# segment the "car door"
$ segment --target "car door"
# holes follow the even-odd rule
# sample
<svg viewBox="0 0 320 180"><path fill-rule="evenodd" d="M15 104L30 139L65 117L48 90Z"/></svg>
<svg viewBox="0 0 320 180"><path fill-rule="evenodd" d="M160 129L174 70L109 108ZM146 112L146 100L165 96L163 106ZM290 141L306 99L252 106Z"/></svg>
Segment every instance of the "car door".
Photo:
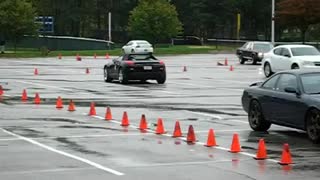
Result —
<svg viewBox="0 0 320 180"><path fill-rule="evenodd" d="M251 52L253 47L253 43L251 42L250 41L243 51L243 55L242 56L247 59L251 60L252 58L252 54L251 56L252 53Z"/></svg>
<svg viewBox="0 0 320 180"><path fill-rule="evenodd" d="M304 110L306 105L303 101L301 96L295 93L290 93L285 91L285 88L291 87L301 92L301 89L298 83L297 76L293 74L286 73L282 73L277 83L276 88L277 93L275 93L273 98L274 106L277 110L274 115L276 116L275 120L284 124L296 127L301 124L301 122L299 122L304 120L304 114L305 116Z"/></svg>
<svg viewBox="0 0 320 180"><path fill-rule="evenodd" d="M282 49L284 48L278 47L280 48L276 48L274 49L272 54L270 58L271 66L273 71L276 72L280 70L281 63L282 57L281 52L282 54Z"/></svg>
<svg viewBox="0 0 320 180"><path fill-rule="evenodd" d="M274 76L262 84L260 90L261 88L261 94L259 97L259 101L262 108L263 114L265 118L266 119L271 121L272 120L275 118L275 111L278 110L274 107L273 100L274 95L276 92L276 84L280 76L281 75L276 75Z"/></svg>
<svg viewBox="0 0 320 180"><path fill-rule="evenodd" d="M292 57L290 52L288 48L283 48L281 52L281 58L280 58L281 60L279 62L279 69L280 71L285 70L291 69L291 57Z"/></svg>
<svg viewBox="0 0 320 180"><path fill-rule="evenodd" d="M132 41L129 41L123 48L126 53L131 52L131 48L133 47L131 47L133 43Z"/></svg>
<svg viewBox="0 0 320 180"><path fill-rule="evenodd" d="M114 78L118 78L118 70L121 64L121 59L122 61L123 56L120 56L112 60L112 67L110 66L111 71L110 74L112 74L113 79Z"/></svg>

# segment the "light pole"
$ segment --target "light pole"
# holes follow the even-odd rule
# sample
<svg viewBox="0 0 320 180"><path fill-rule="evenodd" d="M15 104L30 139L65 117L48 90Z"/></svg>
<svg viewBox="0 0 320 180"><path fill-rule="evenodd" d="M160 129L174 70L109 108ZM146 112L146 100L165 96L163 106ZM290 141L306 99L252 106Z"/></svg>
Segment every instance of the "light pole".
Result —
<svg viewBox="0 0 320 180"><path fill-rule="evenodd" d="M272 13L271 28L271 41L273 45L275 42L275 0L272 0Z"/></svg>

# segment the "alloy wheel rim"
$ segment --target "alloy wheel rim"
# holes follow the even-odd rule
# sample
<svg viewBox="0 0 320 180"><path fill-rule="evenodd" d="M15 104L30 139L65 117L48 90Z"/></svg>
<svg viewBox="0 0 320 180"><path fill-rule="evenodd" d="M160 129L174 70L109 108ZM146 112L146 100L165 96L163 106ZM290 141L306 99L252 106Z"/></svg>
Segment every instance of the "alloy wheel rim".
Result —
<svg viewBox="0 0 320 180"><path fill-rule="evenodd" d="M270 67L267 63L267 65L265 65L264 71L266 76L269 76L270 74Z"/></svg>
<svg viewBox="0 0 320 180"><path fill-rule="evenodd" d="M104 77L106 81L107 80L108 74L107 69L105 69L104 73Z"/></svg>
<svg viewBox="0 0 320 180"><path fill-rule="evenodd" d="M258 122L259 114L257 109L257 105L254 104L251 110L251 116L250 121L252 126L253 125L255 128L257 126Z"/></svg>
<svg viewBox="0 0 320 180"><path fill-rule="evenodd" d="M119 81L122 82L123 80L123 75L121 70L119 73Z"/></svg>

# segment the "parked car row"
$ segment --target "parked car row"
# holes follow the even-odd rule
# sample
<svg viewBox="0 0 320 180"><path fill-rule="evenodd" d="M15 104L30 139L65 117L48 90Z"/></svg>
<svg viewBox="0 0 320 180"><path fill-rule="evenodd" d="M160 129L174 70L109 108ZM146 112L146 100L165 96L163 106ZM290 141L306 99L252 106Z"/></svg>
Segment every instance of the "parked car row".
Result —
<svg viewBox="0 0 320 180"><path fill-rule="evenodd" d="M264 42L248 42L236 51L241 64L249 60L255 64L260 61L265 75L268 79L263 82L258 82L253 84L248 88L244 90L242 97L242 104L243 108L248 114L248 119L250 127L255 131L266 131L270 128L271 124L275 124L283 126L291 127L306 131L310 140L315 143L320 143L320 53L315 47L307 45L281 45L274 48L270 43Z"/></svg>

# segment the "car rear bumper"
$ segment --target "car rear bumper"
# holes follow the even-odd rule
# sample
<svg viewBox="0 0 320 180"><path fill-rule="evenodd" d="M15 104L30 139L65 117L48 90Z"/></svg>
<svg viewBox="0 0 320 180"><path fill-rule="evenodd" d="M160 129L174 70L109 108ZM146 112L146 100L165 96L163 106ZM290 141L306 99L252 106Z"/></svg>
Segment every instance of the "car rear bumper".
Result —
<svg viewBox="0 0 320 180"><path fill-rule="evenodd" d="M165 72L129 72L127 77L128 77L129 80L147 80L151 79L152 80L156 80L162 78L166 77L165 76Z"/></svg>

